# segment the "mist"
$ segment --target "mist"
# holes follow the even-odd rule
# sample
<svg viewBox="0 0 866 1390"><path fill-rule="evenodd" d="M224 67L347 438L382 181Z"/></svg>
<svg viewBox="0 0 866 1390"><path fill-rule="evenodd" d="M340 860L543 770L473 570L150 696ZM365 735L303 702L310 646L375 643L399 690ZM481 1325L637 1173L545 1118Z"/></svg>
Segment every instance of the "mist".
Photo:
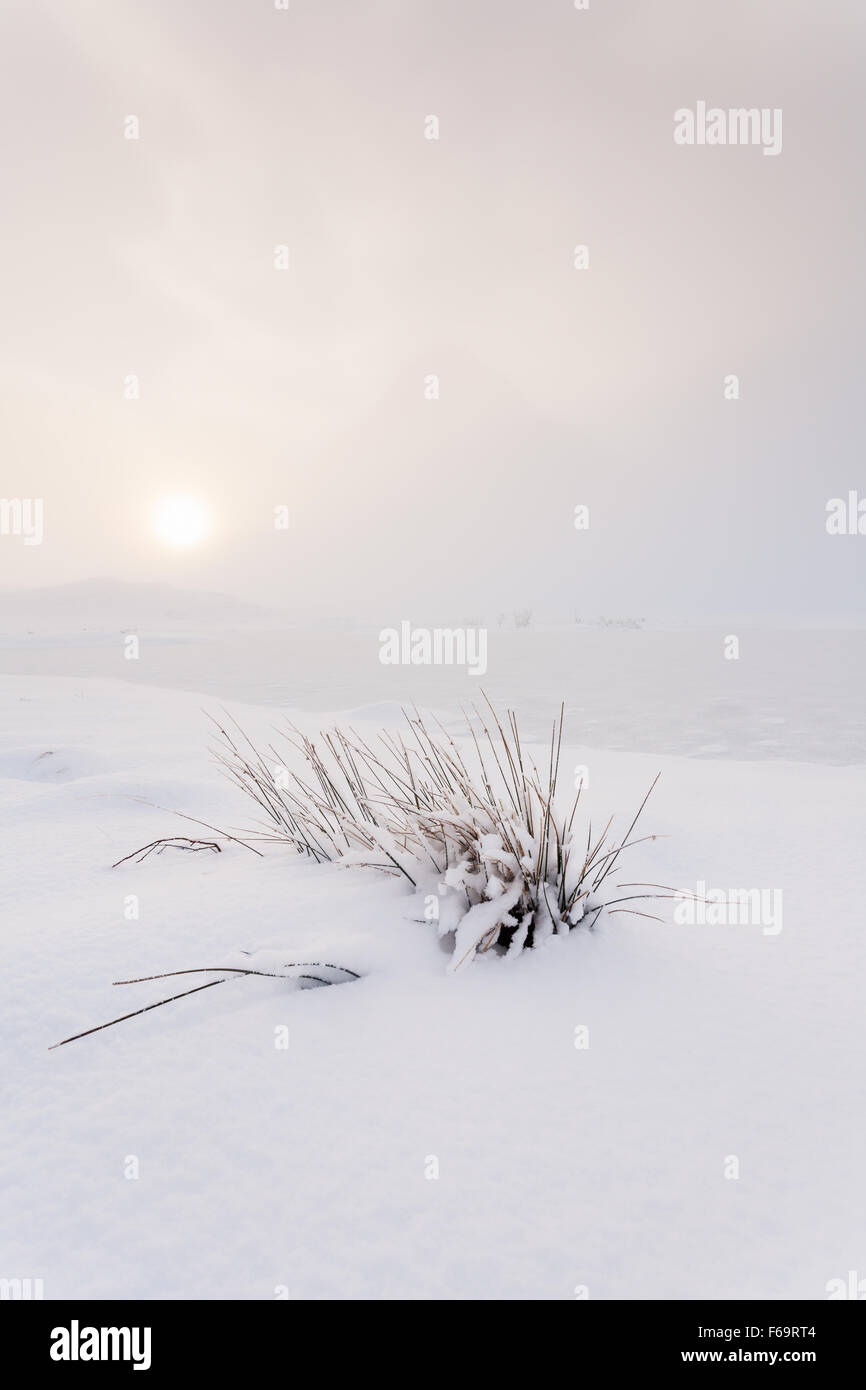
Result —
<svg viewBox="0 0 866 1390"><path fill-rule="evenodd" d="M802 0L717 5L521 3L359 4L125 3L63 2L8 7L3 18L6 248L3 260L4 497L45 499L44 544L0 537L1 583L14 589L104 577L216 589L320 618L400 619L393 606L447 620L524 605L552 614L791 615L819 620L864 614L862 543L826 534L826 505L862 481L862 69L866 24L861 5L837 3L821 16ZM677 145L674 114L701 103L782 111L782 147ZM162 496L200 497L212 520L206 544L177 551L160 543L149 518ZM589 508L589 528L574 529L575 506Z"/></svg>

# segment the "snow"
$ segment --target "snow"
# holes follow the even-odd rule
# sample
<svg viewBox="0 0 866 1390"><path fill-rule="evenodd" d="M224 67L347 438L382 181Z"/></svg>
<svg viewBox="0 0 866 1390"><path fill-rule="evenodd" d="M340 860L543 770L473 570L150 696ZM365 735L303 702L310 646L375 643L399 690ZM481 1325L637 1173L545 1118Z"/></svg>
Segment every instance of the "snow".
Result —
<svg viewBox="0 0 866 1390"><path fill-rule="evenodd" d="M174 809L229 830L249 823L248 805L209 759L206 710L226 709L262 739L285 712L310 734L335 715L203 693L87 674L22 671L0 677L3 1113L0 1147L3 1277L43 1278L46 1297L271 1298L284 1285L292 1298L570 1299L584 1285L592 1298L824 1298L826 1283L866 1260L863 1106L866 800L858 730L829 764L819 759L828 731L809 724L811 762L720 759L713 719L683 731L682 755L567 746L562 763L591 768L586 801L594 818L625 828L657 770L663 772L641 824L665 837L633 849L613 881L645 879L694 891L697 883L783 891L784 930L772 936L755 924L677 926L671 901L641 904L664 921L615 914L508 959L481 956L454 975L434 924L414 921L411 888L361 869L311 864L279 846L165 853L112 869L113 862L160 835L212 836L169 812ZM49 1044L218 975L112 986L112 981L208 965L282 971L291 962L329 962L361 974L341 987L300 988L298 981L241 976L51 1052ZM397 722L403 690L380 699L361 674L343 702L358 723ZM547 674L533 696L552 716L565 687ZM647 642L648 633L602 634L602 640ZM458 713L442 687L439 704L455 729ZM781 700L768 684L767 698L755 724ZM641 688L631 690L633 723L639 725ZM724 1177L730 1156L739 1159L739 1179Z"/></svg>

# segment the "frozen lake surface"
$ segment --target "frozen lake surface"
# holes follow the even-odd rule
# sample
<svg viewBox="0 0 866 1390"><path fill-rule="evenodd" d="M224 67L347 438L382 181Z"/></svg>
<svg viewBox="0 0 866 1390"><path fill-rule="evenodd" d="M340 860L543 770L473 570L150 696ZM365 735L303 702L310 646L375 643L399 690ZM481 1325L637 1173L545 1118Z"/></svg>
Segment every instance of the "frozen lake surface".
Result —
<svg viewBox="0 0 866 1390"><path fill-rule="evenodd" d="M318 712L414 702L442 713L451 727L461 725L460 707L478 698L482 687L496 704L515 707L527 737L545 738L560 699L566 703L568 737L590 747L715 759L800 761L839 765L866 763L866 632L859 630L740 630L740 659L724 659L725 630L621 631L588 627L489 632L488 673L476 678L455 667L382 666L377 631L238 630L193 635L139 624L140 659L125 660L120 631L16 634L0 642L0 673L110 678L201 693L214 698Z"/></svg>

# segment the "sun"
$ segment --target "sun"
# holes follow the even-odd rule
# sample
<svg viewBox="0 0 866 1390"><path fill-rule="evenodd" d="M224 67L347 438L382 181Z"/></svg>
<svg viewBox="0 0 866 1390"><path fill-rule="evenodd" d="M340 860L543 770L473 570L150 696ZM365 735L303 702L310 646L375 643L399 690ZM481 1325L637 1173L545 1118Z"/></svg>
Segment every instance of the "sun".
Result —
<svg viewBox="0 0 866 1390"><path fill-rule="evenodd" d="M198 499L188 496L169 496L160 500L154 509L153 526L156 533L166 544L179 549L199 545L210 531L210 515L205 505Z"/></svg>

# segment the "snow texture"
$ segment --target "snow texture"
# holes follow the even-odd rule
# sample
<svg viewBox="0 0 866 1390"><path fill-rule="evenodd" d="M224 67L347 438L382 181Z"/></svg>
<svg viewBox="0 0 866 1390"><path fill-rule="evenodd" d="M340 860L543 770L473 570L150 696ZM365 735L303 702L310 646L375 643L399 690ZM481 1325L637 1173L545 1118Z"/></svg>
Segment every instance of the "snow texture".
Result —
<svg viewBox="0 0 866 1390"><path fill-rule="evenodd" d="M246 824L249 808L209 760L201 695L94 679L8 675L0 680L2 854L2 1276L43 1278L46 1297L272 1298L281 1285L295 1298L571 1299L580 1285L594 1298L824 1297L827 1280L864 1266L863 1006L866 803L863 768L773 761L745 763L565 747L562 764L591 766L590 810L624 827L656 771L662 771L644 826L667 837L638 848L616 879L783 889L784 930L772 937L756 926L677 926L670 901L648 906L664 921L617 914L507 959L486 954L455 975L434 924L420 920L410 887L357 869L307 863L288 849L166 852L112 869L112 862L161 835L211 836L170 813L174 809L230 829ZM298 961L349 967L344 988L243 975L51 1052L48 1044L218 975L112 986L113 981L205 966L285 970ZM276 711L230 703L230 713L264 741ZM479 907L461 925L467 942L484 929ZM294 715L310 734L330 716ZM740 1177L724 1177L735 1156Z"/></svg>

